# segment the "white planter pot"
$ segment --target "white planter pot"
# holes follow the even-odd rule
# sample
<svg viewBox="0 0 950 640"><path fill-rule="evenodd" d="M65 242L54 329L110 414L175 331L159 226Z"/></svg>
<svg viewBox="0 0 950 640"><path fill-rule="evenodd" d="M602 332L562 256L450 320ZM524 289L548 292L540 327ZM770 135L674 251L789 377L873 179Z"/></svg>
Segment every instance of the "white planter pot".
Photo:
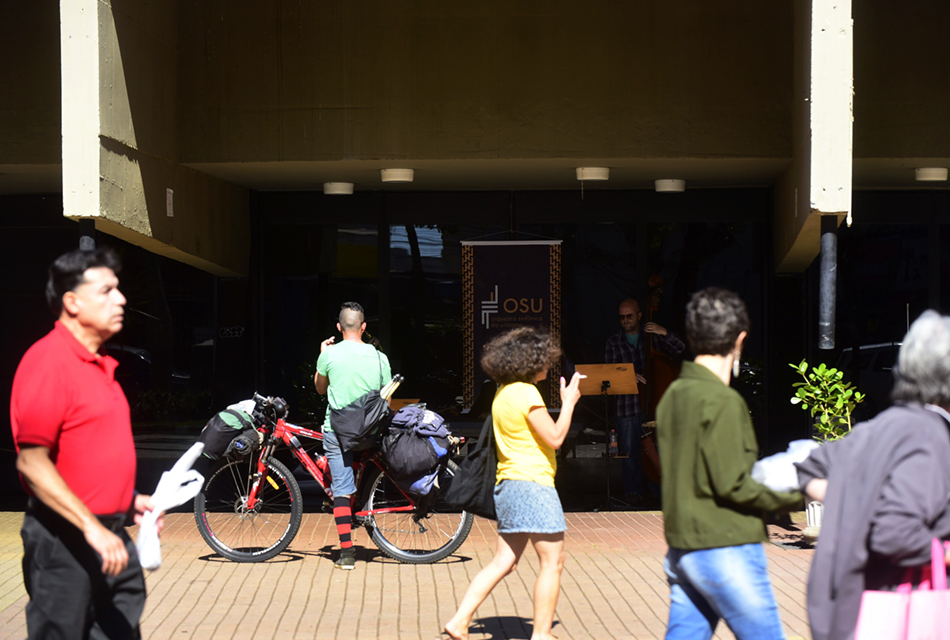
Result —
<svg viewBox="0 0 950 640"><path fill-rule="evenodd" d="M803 536L806 543L814 545L820 533L823 511L823 503L816 501L809 501L806 505L806 526L803 532Z"/></svg>

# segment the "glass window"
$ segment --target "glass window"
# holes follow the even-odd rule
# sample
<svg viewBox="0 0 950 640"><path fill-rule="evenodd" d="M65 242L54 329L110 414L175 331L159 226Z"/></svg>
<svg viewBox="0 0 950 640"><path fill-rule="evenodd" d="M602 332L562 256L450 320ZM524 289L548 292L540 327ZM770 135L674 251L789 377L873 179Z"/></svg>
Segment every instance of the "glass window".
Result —
<svg viewBox="0 0 950 640"><path fill-rule="evenodd" d="M384 345L384 350L390 355L394 372L402 373L407 378L397 393L400 398L420 398L435 410L447 416L461 411L463 364L462 263L461 241L495 236L502 228L489 225L406 225L390 226L390 264L391 312L389 316L391 345Z"/></svg>
<svg viewBox="0 0 950 640"><path fill-rule="evenodd" d="M928 307L928 234L926 225L855 224L849 229L844 226L839 227L837 304L836 311L836 350L827 354L819 352L816 357L830 366L838 364L845 372L847 377L868 398L855 413L856 420L871 418L890 404L890 392L893 382L891 369L901 340L910 323ZM862 355L837 359L844 348ZM819 263L816 259L812 276L816 278Z"/></svg>
<svg viewBox="0 0 950 640"><path fill-rule="evenodd" d="M740 221L736 222L701 222L652 224L647 226L648 235L650 279L659 276L662 280L662 298L653 314L655 321L680 335L685 340L685 312L690 296L695 292L712 285L736 292L745 303L750 317L750 329L744 345L739 378L732 384L743 396L751 411L758 433L760 445L765 445L765 435L763 431L765 398L763 380L765 373L763 302L763 225ZM651 310L645 309L646 318Z"/></svg>
<svg viewBox="0 0 950 640"><path fill-rule="evenodd" d="M265 389L258 390L269 395L279 394L290 402L295 420L322 422L325 414L325 399L316 394L313 383L320 342L333 335L339 337L336 325L341 303L354 300L365 308L369 334L377 333L380 321L378 247L378 227L373 224L342 224L338 225L267 226L262 245L262 301L264 320L263 372Z"/></svg>

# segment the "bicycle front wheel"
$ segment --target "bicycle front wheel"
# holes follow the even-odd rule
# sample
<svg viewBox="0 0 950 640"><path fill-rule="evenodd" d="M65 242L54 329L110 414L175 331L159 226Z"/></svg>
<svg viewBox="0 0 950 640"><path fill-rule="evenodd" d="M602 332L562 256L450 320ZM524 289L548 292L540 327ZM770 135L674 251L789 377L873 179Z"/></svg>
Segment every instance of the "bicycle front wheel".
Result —
<svg viewBox="0 0 950 640"><path fill-rule="evenodd" d="M242 459L230 460L213 472L195 499L195 515L199 532L210 547L225 558L237 562L260 562L272 558L286 549L295 536L302 521L302 495L297 481L286 467L275 459L268 459L266 476L260 480L255 507L247 508L247 499L253 482L258 460L254 455Z"/></svg>
<svg viewBox="0 0 950 640"><path fill-rule="evenodd" d="M436 562L445 558L457 550L469 535L474 519L473 515L466 512L439 511L440 503L436 497L434 507L423 513L417 510L370 514L368 523L374 544L385 554L403 563L424 564ZM403 507L412 504L390 478L380 468L375 468L375 474L368 479L370 490L364 509L371 512L389 508ZM440 476L441 491L445 489L459 468L453 461L449 461Z"/></svg>

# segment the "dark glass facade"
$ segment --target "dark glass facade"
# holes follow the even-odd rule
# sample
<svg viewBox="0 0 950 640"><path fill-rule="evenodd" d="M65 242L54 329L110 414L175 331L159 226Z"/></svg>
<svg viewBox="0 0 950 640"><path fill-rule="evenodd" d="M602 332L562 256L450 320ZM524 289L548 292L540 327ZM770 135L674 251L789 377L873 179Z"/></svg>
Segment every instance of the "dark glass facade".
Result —
<svg viewBox="0 0 950 640"><path fill-rule="evenodd" d="M769 190L691 190L681 194L587 190L583 198L575 192L365 193L336 198L310 193L252 193L253 236L248 278L221 278L101 234L98 242L116 247L125 263L120 286L129 300L126 327L110 344L110 351L123 362L119 373L130 400L137 430L172 430L182 425L200 425L211 413L256 391L289 398L295 421L320 421L325 405L314 392L312 380L320 341L333 334L340 303L353 299L366 307L369 329L406 379L400 397L422 399L451 418L461 416L462 338L462 240L557 239L562 246L562 337L566 363L601 363L606 337L619 329L615 311L622 298L637 297L648 319L651 277L662 279L662 293L651 319L682 335L685 304L693 291L713 284L737 291L748 304L752 325L737 387L749 403L764 454L780 450L789 439L808 437L808 415L789 403L795 374L787 364L803 359L839 366L868 398L857 417L870 417L887 406L895 351L909 323L928 307L950 312L950 194L943 191L855 192L853 226L839 228L836 344L830 352L817 350L818 260L802 274L776 275L771 251L773 198ZM4 386L0 448L12 463L7 404L13 373L24 350L53 324L42 296L48 263L78 243L78 225L61 217L61 197L0 197L0 221L9 247L3 258L8 275L0 364ZM602 409L592 405L578 412L581 421L596 428ZM5 464L4 485L16 485L11 463Z"/></svg>

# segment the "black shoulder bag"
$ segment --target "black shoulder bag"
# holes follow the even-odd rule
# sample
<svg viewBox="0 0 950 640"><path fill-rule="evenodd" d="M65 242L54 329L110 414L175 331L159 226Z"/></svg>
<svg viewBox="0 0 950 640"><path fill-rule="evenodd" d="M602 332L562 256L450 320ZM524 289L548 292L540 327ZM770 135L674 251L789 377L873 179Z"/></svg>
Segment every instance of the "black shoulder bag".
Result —
<svg viewBox="0 0 950 640"><path fill-rule="evenodd" d="M441 499L448 508L463 510L476 515L495 520L496 516L493 492L496 482L497 458L491 414L485 421L477 442L460 463L458 470Z"/></svg>
<svg viewBox="0 0 950 640"><path fill-rule="evenodd" d="M377 443L380 430L392 413L388 401L380 397L380 390L384 385L381 367L381 360L377 351L380 370L380 389L370 391L351 403L338 409L330 409L330 424L342 449L348 451L358 451L368 449Z"/></svg>

